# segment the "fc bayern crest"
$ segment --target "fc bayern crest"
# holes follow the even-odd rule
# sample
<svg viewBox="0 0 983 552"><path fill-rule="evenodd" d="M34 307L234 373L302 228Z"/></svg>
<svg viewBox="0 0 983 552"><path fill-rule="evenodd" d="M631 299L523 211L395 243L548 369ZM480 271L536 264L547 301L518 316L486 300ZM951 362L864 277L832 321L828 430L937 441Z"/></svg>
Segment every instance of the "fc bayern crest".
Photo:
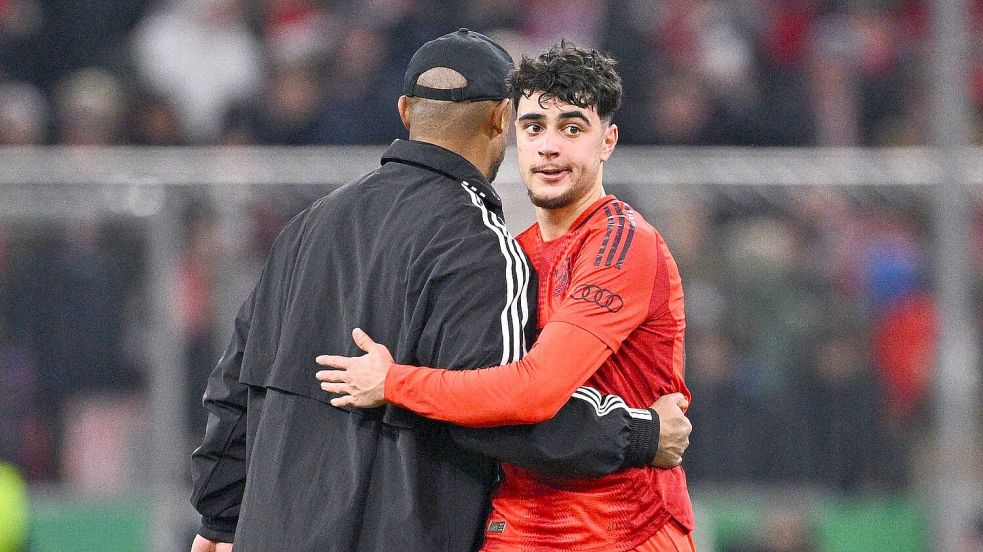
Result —
<svg viewBox="0 0 983 552"><path fill-rule="evenodd" d="M561 296L568 288L570 277L570 257L566 257L561 265L554 272L554 278L552 295L555 297Z"/></svg>

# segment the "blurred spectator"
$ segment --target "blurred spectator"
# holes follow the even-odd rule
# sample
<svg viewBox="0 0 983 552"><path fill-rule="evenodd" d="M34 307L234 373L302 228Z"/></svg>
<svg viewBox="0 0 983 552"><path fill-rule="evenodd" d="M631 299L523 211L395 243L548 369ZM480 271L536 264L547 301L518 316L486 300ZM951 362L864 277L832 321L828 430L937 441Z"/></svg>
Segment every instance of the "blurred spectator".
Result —
<svg viewBox="0 0 983 552"><path fill-rule="evenodd" d="M134 378L122 355L125 287L118 264L121 260L110 255L111 250L100 247L104 242L99 228L81 225L65 235L62 239L32 244L29 250L18 251L11 265L16 268L10 276L5 312L7 340L10 344L30 350L38 369L35 384L38 418L43 427L39 433L41 439L51 438L51 457L59 458L64 435L63 409L70 397L99 390L120 390L133 386ZM43 475L47 478L59 475L53 471Z"/></svg>
<svg viewBox="0 0 983 552"><path fill-rule="evenodd" d="M527 3L522 0L477 0L477 1L460 4L453 2L446 2L445 11L453 12L454 8L460 7L461 24L489 35L493 32L508 29L517 29L523 16L523 8ZM446 18L453 24L453 18L449 12ZM518 59L514 52L510 51L514 58Z"/></svg>
<svg viewBox="0 0 983 552"><path fill-rule="evenodd" d="M323 77L318 69L308 65L297 64L275 66L267 89L258 105L258 112L253 115L253 126L252 133L261 144L310 145L331 140L322 136L319 126L324 105Z"/></svg>
<svg viewBox="0 0 983 552"><path fill-rule="evenodd" d="M217 248L216 223L215 216L204 202L195 202L185 215L187 232L178 274L177 293L185 347L185 364L187 368L189 435L200 435L204 430L205 417L202 412L201 401L208 376L218 359L218 351L216 347L215 308L216 291L214 285L217 258L214 254Z"/></svg>
<svg viewBox="0 0 983 552"><path fill-rule="evenodd" d="M35 0L3 0L0 4L0 44L14 40L23 40L30 37L39 30L44 19L41 5Z"/></svg>
<svg viewBox="0 0 983 552"><path fill-rule="evenodd" d="M248 99L260 89L263 75L262 45L247 25L240 0L172 0L163 7L145 19L134 34L133 43L134 63L144 86L169 98L177 108L184 132L192 142L206 142L216 140L221 129L222 117L231 104Z"/></svg>
<svg viewBox="0 0 983 552"><path fill-rule="evenodd" d="M7 69L13 78L34 83L47 91L68 73L87 67L100 66L114 71L121 70L123 61L117 50L125 35L143 15L143 9L149 0L91 0L83 2L72 0L8 0L0 11L0 65Z"/></svg>
<svg viewBox="0 0 983 552"><path fill-rule="evenodd" d="M752 480L760 470L761 448L766 444L758 426L764 415L765 405L755 397L750 395L740 379L740 363L733 342L721 332L712 331L687 335L687 383L693 395L693 403L687 413L693 425L693 436L686 454L685 466L688 474L695 481L709 481L718 483Z"/></svg>
<svg viewBox="0 0 983 552"><path fill-rule="evenodd" d="M901 426L917 421L917 416L923 412L931 380L932 367L935 361L937 332L935 322L936 316L933 299L926 292L919 292L907 296L893 303L882 312L873 329L873 347L879 375L882 379L887 391L887 411L891 421Z"/></svg>
<svg viewBox="0 0 983 552"><path fill-rule="evenodd" d="M403 131L391 109L406 58L421 42L465 24L497 37L517 58L564 38L609 52L618 58L627 98L619 117L622 143L692 145L922 145L929 139L931 30L924 1L858 3L766 0L736 3L717 0L650 2L639 1L487 0L462 4L440 0L362 0L342 3L313 0L163 0L146 16L149 0L99 0L92 2L5 0L0 4L0 75L38 85L47 94L67 75L85 67L101 67L117 75L128 89L134 71L140 88L170 100L179 118L182 138L147 143L212 143L221 142L383 144ZM315 89L302 95L322 102L320 119L304 129L283 131L262 103L272 90L309 88L310 78ZM974 132L983 133L983 0L972 0L971 93L980 121ZM247 107L251 122L229 126L228 111ZM129 40L131 57L120 57L116 51L135 25ZM147 140L130 129L129 141ZM149 106L136 101L136 111ZM126 119L139 122L140 113Z"/></svg>
<svg viewBox="0 0 983 552"><path fill-rule="evenodd" d="M843 14L832 14L820 20L814 27L814 48L810 75L812 94L811 99L816 111L814 119L818 122L817 135L817 146L846 146L858 144L860 136L860 100L854 64L856 35Z"/></svg>
<svg viewBox="0 0 983 552"><path fill-rule="evenodd" d="M176 109L172 102L164 96L150 93L139 94L130 104L130 108L127 115L126 126L128 142L135 145L158 146L172 146L185 145L185 137L180 119Z"/></svg>
<svg viewBox="0 0 983 552"><path fill-rule="evenodd" d="M257 117L258 108L252 105L238 104L232 104L223 116L220 135L218 139L219 144L227 146L244 146L255 145L259 144Z"/></svg>
<svg viewBox="0 0 983 552"><path fill-rule="evenodd" d="M524 36L534 51L526 52L531 55L547 49L561 37L580 45L588 45L597 44L598 27L604 22L605 6L603 0L525 0L519 12L521 18L518 22L518 29Z"/></svg>
<svg viewBox="0 0 983 552"><path fill-rule="evenodd" d="M328 52L336 48L336 42L341 36L344 23L334 12L328 12L323 4L310 0L270 0L262 3L261 26L262 38L269 52L269 57L273 63L290 65L311 63L324 58Z"/></svg>
<svg viewBox="0 0 983 552"><path fill-rule="evenodd" d="M104 69L96 68L87 68L71 74L57 85L56 108L58 120L58 142L68 145L112 145L122 141L123 119L126 100L125 91L122 84L118 78Z"/></svg>
<svg viewBox="0 0 983 552"><path fill-rule="evenodd" d="M326 106L321 115L318 131L320 143L346 145L379 143L383 136L388 136L387 142L394 137L405 136L406 132L399 118L395 108L402 86L402 71L388 61L394 53L389 50L394 46L387 42L385 34L381 31L366 27L354 27L346 30L326 69Z"/></svg>
<svg viewBox="0 0 983 552"><path fill-rule="evenodd" d="M869 490L880 482L879 477L888 462L896 462L898 458L886 458L883 412L865 344L860 314L848 305L830 303L818 314L822 320L821 329L806 355L808 371L797 386L801 395L801 408L811 413L807 416L809 423L801 439L810 441L802 460L811 464L812 478L828 487L845 492Z"/></svg>
<svg viewBox="0 0 983 552"><path fill-rule="evenodd" d="M45 142L49 113L49 107L46 99L39 89L27 83L17 82L0 83L0 145L39 145Z"/></svg>
<svg viewBox="0 0 983 552"><path fill-rule="evenodd" d="M35 405L38 400L35 390L38 373L30 352L26 347L4 344L0 344L0 462L8 461L18 466L30 476L42 474L47 468L47 459L35 456L36 450L31 445L31 440L36 440L40 436L33 434L35 419Z"/></svg>
<svg viewBox="0 0 983 552"><path fill-rule="evenodd" d="M691 74L670 77L652 89L652 96L646 106L645 120L653 123L643 127L638 136L646 142L665 145L685 145L714 144L723 142L714 134L724 130L726 123L719 119L713 99L703 80Z"/></svg>
<svg viewBox="0 0 983 552"><path fill-rule="evenodd" d="M133 441L145 420L145 401L137 395L100 392L89 392L75 395L69 398L63 406L62 414L65 423L61 457L61 473L67 486L77 492L109 496L118 495L123 491L139 487L139 481L131 471L135 463Z"/></svg>
<svg viewBox="0 0 983 552"><path fill-rule="evenodd" d="M935 361L937 333L934 301L926 291L926 267L917 228L910 219L881 206L870 210L864 220L865 235L858 265L863 303L868 310L875 372L883 388L887 418L896 433L924 418L932 367Z"/></svg>

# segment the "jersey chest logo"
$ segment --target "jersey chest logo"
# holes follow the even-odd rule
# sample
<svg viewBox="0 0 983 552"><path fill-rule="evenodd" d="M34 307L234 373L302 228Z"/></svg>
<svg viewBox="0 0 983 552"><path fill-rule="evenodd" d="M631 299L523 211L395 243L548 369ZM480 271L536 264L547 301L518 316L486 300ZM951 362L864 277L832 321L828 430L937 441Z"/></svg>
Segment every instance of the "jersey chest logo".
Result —
<svg viewBox="0 0 983 552"><path fill-rule="evenodd" d="M583 284L574 289L571 295L572 299L595 304L613 313L619 312L624 307L624 302L621 296L605 288L590 284Z"/></svg>
<svg viewBox="0 0 983 552"><path fill-rule="evenodd" d="M552 293L553 297L559 297L568 289L570 278L570 272L571 256L566 256L558 268L554 269L553 286Z"/></svg>

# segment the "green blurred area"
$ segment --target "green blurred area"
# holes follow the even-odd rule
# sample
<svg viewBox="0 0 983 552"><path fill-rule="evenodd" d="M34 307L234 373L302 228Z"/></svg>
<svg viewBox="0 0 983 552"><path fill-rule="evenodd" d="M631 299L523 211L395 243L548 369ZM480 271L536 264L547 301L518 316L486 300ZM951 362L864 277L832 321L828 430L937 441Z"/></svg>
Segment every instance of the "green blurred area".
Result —
<svg viewBox="0 0 983 552"><path fill-rule="evenodd" d="M131 497L105 499L46 499L34 501L30 508L30 552L139 552L149 549L150 511L145 500ZM923 511L911 497L888 498L878 497L861 499L823 499L810 504L805 510L808 524L821 552L926 552L930 550L928 542L929 526ZM784 505L765 496L712 496L702 496L698 503L705 526L700 529L711 531L710 539L716 551L739 550L762 529L773 512L782 510Z"/></svg>
<svg viewBox="0 0 983 552"><path fill-rule="evenodd" d="M753 536L767 530L770 518L783 515L800 516L818 550L822 552L929 552L931 548L929 541L929 521L920 505L912 497L825 498L806 504L799 502L786 503L766 496L718 497L706 497L699 503L705 519L712 528L711 540L716 551L738 550L753 540ZM780 529L788 528L778 523Z"/></svg>
<svg viewBox="0 0 983 552"><path fill-rule="evenodd" d="M145 499L131 497L116 497L104 499L47 499L35 501L30 508L30 552L144 552L150 549L150 510Z"/></svg>
<svg viewBox="0 0 983 552"><path fill-rule="evenodd" d="M28 504L26 484L18 471L12 465L0 462L0 552L15 552L21 549L26 539L28 523Z"/></svg>

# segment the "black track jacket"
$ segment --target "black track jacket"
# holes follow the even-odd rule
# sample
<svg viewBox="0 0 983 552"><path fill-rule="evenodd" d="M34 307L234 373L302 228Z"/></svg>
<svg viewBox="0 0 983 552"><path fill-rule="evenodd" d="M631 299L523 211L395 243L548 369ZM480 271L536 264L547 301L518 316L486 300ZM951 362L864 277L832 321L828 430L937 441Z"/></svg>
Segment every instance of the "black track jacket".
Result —
<svg viewBox="0 0 983 552"><path fill-rule="evenodd" d="M592 476L650 462L658 441L658 419L632 418L625 409L608 410L583 400L571 399L555 418L542 424L475 430L434 422L393 406L367 410L335 409L315 378L317 354L361 355L350 336L351 328L361 327L378 342L388 346L399 363L456 368L477 368L517 360L532 343L537 284L523 253L504 227L500 200L482 173L460 156L434 145L397 139L385 152L380 168L318 200L289 223L276 240L260 280L238 314L231 342L210 377L203 401L209 417L203 444L193 453L193 503L202 516L201 536L234 543L236 552L362 552L464 552L478 548L499 460L547 473Z"/></svg>

